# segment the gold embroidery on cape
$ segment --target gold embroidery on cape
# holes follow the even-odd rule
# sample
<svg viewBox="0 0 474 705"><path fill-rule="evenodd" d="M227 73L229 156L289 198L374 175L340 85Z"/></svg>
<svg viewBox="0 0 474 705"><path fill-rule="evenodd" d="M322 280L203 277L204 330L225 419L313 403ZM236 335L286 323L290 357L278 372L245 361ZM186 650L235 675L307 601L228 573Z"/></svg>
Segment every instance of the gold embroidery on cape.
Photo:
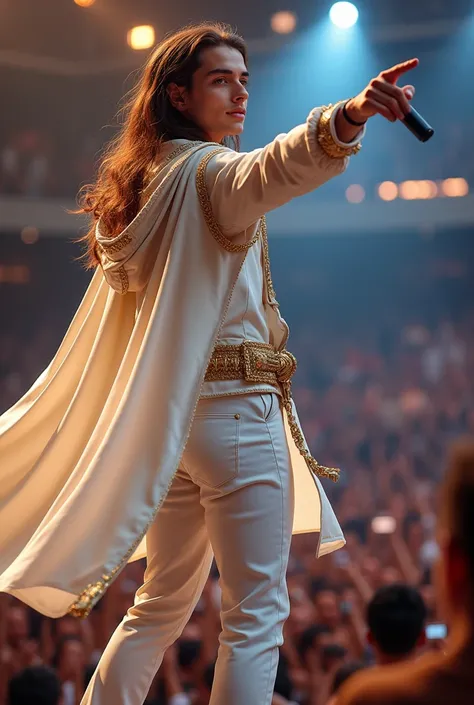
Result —
<svg viewBox="0 0 474 705"><path fill-rule="evenodd" d="M230 252L242 252L246 251L256 243L261 235L259 228L253 238L247 242L242 244L237 244L223 234L213 212L211 203L205 179L206 169L207 165L211 158L217 154L227 150L221 149L216 149L207 153L201 160L198 166L196 174L196 186L199 200L206 224L212 235L219 244L226 250Z"/></svg>
<svg viewBox="0 0 474 705"><path fill-rule="evenodd" d="M340 103L333 105L323 106L317 127L317 141L327 156L334 159L340 159L357 154L361 148L361 144L357 143L356 145L344 147L336 143L331 132L331 117L335 110L339 108Z"/></svg>
<svg viewBox="0 0 474 705"><path fill-rule="evenodd" d="M169 491L174 478L174 473L163 496L154 511L150 520L145 529L134 542L127 552L113 570L109 573L102 575L100 580L95 583L91 583L81 592L76 601L72 604L67 613L74 617L85 618L89 615L95 605L100 599L114 578L128 561L138 547L153 522Z"/></svg>
<svg viewBox="0 0 474 705"><path fill-rule="evenodd" d="M177 157L184 153L184 155L173 164L161 183L156 189L154 193L157 194L161 191L165 183L179 166L185 161L189 155L187 153L198 143L192 142L181 145L170 153L163 161L164 165L168 163ZM114 242L109 243L105 242L98 244L107 254L112 254L120 251L133 240L133 232L136 228L137 222L133 222L123 232ZM143 218L142 214L148 210L150 201L140 210L140 220ZM156 200L153 197L153 202Z"/></svg>
<svg viewBox="0 0 474 705"><path fill-rule="evenodd" d="M313 458L307 448L299 426L293 413L291 390L291 379L297 367L297 360L292 354L285 350L275 352L272 347L272 357L265 361L261 354L253 354L252 347L264 345L267 349L270 345L246 342L247 352L243 364L248 368L248 374L254 376L254 381L260 381L261 377L256 376L269 372L277 377L282 394L282 401L286 411L291 434L296 446L309 468L315 475L329 478L334 481L338 481L340 469L322 466ZM114 579L131 557L150 528L172 485L176 472L175 470L166 489L145 528L115 567L108 573L103 574L100 580L87 586L78 596L66 613L79 618L86 618ZM224 247L228 249L228 243L235 249L229 251L243 251L248 249L262 236L263 265L268 294L271 304L278 307L272 280L270 267L267 232L265 216L263 216L256 234L252 241L243 245L235 245L221 234L217 224L217 231L226 243ZM224 150L216 149L206 155L198 167L201 171L200 183L201 195L198 187L198 195L202 206L204 201L210 201L204 181L205 169L210 158L215 154ZM228 370L240 368L241 362L231 361L228 354L226 364ZM227 300L227 305L220 324L225 320L238 275ZM215 223L211 208L207 213L203 210L209 228L208 218ZM214 353L212 354L205 374L206 378L213 365ZM200 397L198 393L192 416L193 420ZM191 429L192 421L187 432L186 443ZM242 346L224 346L228 348L239 348ZM214 350L219 350L220 346L215 346ZM254 362L255 368L253 372L251 368ZM212 234L220 241L211 229ZM125 282L122 278L122 289ZM121 267L126 277L125 269Z"/></svg>
<svg viewBox="0 0 474 705"><path fill-rule="evenodd" d="M121 294L123 295L127 293L129 286L129 282L128 275L124 266L123 265L119 268L118 272L120 277L121 283Z"/></svg>
<svg viewBox="0 0 474 705"><path fill-rule="evenodd" d="M90 583L78 596L74 603L68 609L67 614L80 618L86 618L100 599L111 583L128 561L138 547L150 528L170 489L179 466L180 459L168 485L157 506L154 510L151 518L143 530L123 557L111 571L102 575L100 580L94 583ZM227 315L230 303L244 260L243 259L240 267L228 297L226 305L221 319L215 333L217 335ZM183 450L186 445L190 434L193 421L200 398L200 394L198 394L195 403L190 423L187 430ZM203 376L200 383L202 388Z"/></svg>

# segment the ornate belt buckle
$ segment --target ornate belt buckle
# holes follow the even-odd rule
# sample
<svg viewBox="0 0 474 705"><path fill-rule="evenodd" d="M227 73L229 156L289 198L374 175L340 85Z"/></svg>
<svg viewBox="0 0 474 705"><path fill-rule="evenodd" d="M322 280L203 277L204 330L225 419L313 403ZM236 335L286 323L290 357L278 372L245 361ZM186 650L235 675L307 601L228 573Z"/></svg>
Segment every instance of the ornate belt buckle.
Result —
<svg viewBox="0 0 474 705"><path fill-rule="evenodd" d="M250 341L244 341L242 344L244 377L246 381L251 382L266 383L275 384L276 380L276 372L278 368L278 364L272 364L271 358L276 356L269 348L265 347L261 344Z"/></svg>

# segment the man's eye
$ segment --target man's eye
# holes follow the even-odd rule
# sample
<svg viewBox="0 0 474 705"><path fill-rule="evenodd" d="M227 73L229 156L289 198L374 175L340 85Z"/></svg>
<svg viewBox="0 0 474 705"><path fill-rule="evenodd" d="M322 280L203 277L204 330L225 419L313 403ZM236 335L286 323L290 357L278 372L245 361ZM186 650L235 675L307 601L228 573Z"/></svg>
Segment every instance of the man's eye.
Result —
<svg viewBox="0 0 474 705"><path fill-rule="evenodd" d="M216 79L212 82L216 84L222 81L225 81L226 79L222 77L217 79Z"/></svg>

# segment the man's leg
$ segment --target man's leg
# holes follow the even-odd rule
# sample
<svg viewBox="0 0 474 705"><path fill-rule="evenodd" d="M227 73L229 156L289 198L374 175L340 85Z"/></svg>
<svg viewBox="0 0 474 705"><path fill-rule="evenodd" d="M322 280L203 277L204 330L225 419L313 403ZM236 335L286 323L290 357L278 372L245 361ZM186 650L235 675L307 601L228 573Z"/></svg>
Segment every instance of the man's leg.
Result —
<svg viewBox="0 0 474 705"><path fill-rule="evenodd" d="M205 509L206 524L220 574L222 593L222 630L210 705L271 705L283 625L289 613L286 572L292 533L294 502L292 472L278 395L265 393L212 399L201 402L184 458L189 473L201 486L201 501Z"/></svg>
<svg viewBox="0 0 474 705"><path fill-rule="evenodd" d="M190 617L201 595L211 567L212 555L204 520L204 510L200 504L199 489L184 471L179 470L147 536L147 566L143 585L136 593L134 604L115 631L104 652L84 696L81 705L142 705L145 699L152 681L162 661L164 652L179 636Z"/></svg>

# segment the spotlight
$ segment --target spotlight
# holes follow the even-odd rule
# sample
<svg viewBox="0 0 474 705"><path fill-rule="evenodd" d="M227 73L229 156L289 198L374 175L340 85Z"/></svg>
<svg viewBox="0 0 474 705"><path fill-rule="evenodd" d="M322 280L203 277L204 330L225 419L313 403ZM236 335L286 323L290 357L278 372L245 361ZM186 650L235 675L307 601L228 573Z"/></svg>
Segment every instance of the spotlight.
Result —
<svg viewBox="0 0 474 705"><path fill-rule="evenodd" d="M95 0L74 0L75 4L76 4L81 7L88 7L92 6L95 2Z"/></svg>
<svg viewBox="0 0 474 705"><path fill-rule="evenodd" d="M408 180L400 183L399 188L400 198L407 200L414 200L419 199L422 189L420 186L420 182L415 180Z"/></svg>
<svg viewBox="0 0 474 705"><path fill-rule="evenodd" d="M378 188L378 193L380 198L385 201L392 201L396 199L398 195L398 186L393 182L389 181L385 181L380 184Z"/></svg>
<svg viewBox="0 0 474 705"><path fill-rule="evenodd" d="M461 197L466 196L469 192L469 186L467 181L463 178L448 178L443 181L441 185L443 194L449 197Z"/></svg>
<svg viewBox="0 0 474 705"><path fill-rule="evenodd" d="M357 22L359 14L357 8L352 2L337 2L331 6L329 14L331 21L335 26L341 29L347 29L353 26Z"/></svg>
<svg viewBox="0 0 474 705"><path fill-rule="evenodd" d="M151 48L155 41L155 32L153 27L149 25L145 25L141 26L135 26L127 33L127 41L130 47L135 50L141 50Z"/></svg>
<svg viewBox="0 0 474 705"><path fill-rule="evenodd" d="M297 21L296 16L293 12L285 11L281 11L272 15L271 20L271 25L272 29L275 33L284 34L289 34L295 30Z"/></svg>
<svg viewBox="0 0 474 705"><path fill-rule="evenodd" d="M38 241L39 237L39 232L37 228L33 226L26 226L21 230L20 236L24 244L30 245L34 244Z"/></svg>
<svg viewBox="0 0 474 705"><path fill-rule="evenodd" d="M347 201L354 204L361 203L365 198L365 190L361 185L357 184L353 184L346 189L346 197Z"/></svg>

